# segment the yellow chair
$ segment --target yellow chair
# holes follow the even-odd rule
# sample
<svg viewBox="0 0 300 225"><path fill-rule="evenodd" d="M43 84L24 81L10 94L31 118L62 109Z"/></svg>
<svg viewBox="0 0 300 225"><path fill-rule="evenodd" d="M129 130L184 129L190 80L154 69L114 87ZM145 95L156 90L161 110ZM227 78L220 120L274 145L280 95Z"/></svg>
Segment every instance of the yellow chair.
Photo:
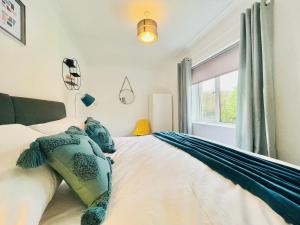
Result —
<svg viewBox="0 0 300 225"><path fill-rule="evenodd" d="M150 122L150 121L146 119L142 119L137 121L135 130L133 132L134 135L137 136L149 135L151 133Z"/></svg>

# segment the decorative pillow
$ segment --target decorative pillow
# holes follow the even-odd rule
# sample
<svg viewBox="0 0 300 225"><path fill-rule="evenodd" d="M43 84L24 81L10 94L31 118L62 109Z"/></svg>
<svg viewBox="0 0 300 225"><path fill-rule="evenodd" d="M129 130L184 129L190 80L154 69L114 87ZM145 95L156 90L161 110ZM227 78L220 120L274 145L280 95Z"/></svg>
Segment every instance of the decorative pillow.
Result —
<svg viewBox="0 0 300 225"><path fill-rule="evenodd" d="M16 161L25 148L28 148L31 142L37 138L41 137L43 134L37 132L25 126L17 124L12 124L10 125L0 125L0 224L11 225L21 224L24 225L38 225L41 218L48 204L52 198L61 180L60 180L52 169L45 165L33 170L24 170L16 167Z"/></svg>
<svg viewBox="0 0 300 225"><path fill-rule="evenodd" d="M91 117L89 117L85 122L85 130L88 135L93 141L97 143L104 153L114 153L115 151L115 144L109 132L106 127L102 126L100 122L96 120Z"/></svg>
<svg viewBox="0 0 300 225"><path fill-rule="evenodd" d="M69 128L69 127L74 126L78 127L82 129L84 128L84 123L77 120L72 119L68 118L64 118L64 119L54 121L40 124L31 125L30 128L31 128L41 133L48 135L52 135L57 134L63 132Z"/></svg>
<svg viewBox="0 0 300 225"><path fill-rule="evenodd" d="M30 148L21 154L17 162L18 165L24 168L34 168L46 163L61 175L69 185L89 208L85 211L81 221L82 225L99 225L104 219L107 206L111 191L111 172L112 174L110 159L105 157L98 145L91 140L84 131L76 127L70 127L66 132L51 136L43 137L39 138L31 144Z"/></svg>

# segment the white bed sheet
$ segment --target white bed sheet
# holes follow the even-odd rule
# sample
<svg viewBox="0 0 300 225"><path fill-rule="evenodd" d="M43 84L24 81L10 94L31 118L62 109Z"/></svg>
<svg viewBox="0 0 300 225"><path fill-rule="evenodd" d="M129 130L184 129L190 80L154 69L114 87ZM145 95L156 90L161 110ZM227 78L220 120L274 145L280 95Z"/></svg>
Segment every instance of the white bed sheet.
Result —
<svg viewBox="0 0 300 225"><path fill-rule="evenodd" d="M16 166L16 162L23 151L29 147L31 142L44 135L25 126L17 124L11 124L7 125L0 125L0 225L37 225L39 222L48 204L52 198L61 180L57 178L53 170L46 166L42 166L32 169L23 169Z"/></svg>
<svg viewBox="0 0 300 225"><path fill-rule="evenodd" d="M287 223L277 214L264 202L239 186L234 184L209 168L204 164L182 151L159 140L152 136L115 138L117 150L112 157L115 162L113 166L112 194L105 221L102 225L259 225L282 225ZM40 225L79 225L81 216L85 207L69 188L64 183L50 204L42 219Z"/></svg>

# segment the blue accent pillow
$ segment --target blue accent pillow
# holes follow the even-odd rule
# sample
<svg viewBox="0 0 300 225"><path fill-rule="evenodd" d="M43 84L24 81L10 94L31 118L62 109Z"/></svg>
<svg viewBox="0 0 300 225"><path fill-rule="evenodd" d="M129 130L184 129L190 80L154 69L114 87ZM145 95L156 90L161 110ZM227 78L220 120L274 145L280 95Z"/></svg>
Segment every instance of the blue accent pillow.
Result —
<svg viewBox="0 0 300 225"><path fill-rule="evenodd" d="M96 120L89 116L85 122L85 131L92 140L97 143L103 152L108 153L114 153L115 151L115 144L107 128L103 126L100 122Z"/></svg>
<svg viewBox="0 0 300 225"><path fill-rule="evenodd" d="M34 168L46 163L60 175L61 175L68 184L88 207L81 220L81 225L98 225L102 223L104 219L106 210L111 192L111 177L112 171L110 159L105 156L97 144L89 138L87 134L79 128L75 127L71 127L65 132L60 134L38 138L36 141L31 144L30 148L24 151L20 156L17 162L17 165L24 168Z"/></svg>

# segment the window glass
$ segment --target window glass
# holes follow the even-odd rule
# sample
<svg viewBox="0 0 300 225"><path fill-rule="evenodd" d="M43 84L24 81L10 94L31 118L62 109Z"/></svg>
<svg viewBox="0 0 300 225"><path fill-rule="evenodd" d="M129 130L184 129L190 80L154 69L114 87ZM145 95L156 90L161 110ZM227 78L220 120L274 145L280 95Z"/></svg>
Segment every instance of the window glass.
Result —
<svg viewBox="0 0 300 225"><path fill-rule="evenodd" d="M237 98L237 91L238 75L238 71L236 71L220 76L220 115L221 113L220 118L221 122L226 123L235 123L236 119Z"/></svg>
<svg viewBox="0 0 300 225"><path fill-rule="evenodd" d="M215 79L210 79L212 80L208 80L201 83L201 118L202 120L212 122L216 122L217 111L216 108L216 90Z"/></svg>
<svg viewBox="0 0 300 225"><path fill-rule="evenodd" d="M192 86L192 121L195 122L203 121L204 122L214 122L231 123L235 123L236 119L237 109L237 91L238 75L238 71L234 71L209 80L198 83Z"/></svg>

